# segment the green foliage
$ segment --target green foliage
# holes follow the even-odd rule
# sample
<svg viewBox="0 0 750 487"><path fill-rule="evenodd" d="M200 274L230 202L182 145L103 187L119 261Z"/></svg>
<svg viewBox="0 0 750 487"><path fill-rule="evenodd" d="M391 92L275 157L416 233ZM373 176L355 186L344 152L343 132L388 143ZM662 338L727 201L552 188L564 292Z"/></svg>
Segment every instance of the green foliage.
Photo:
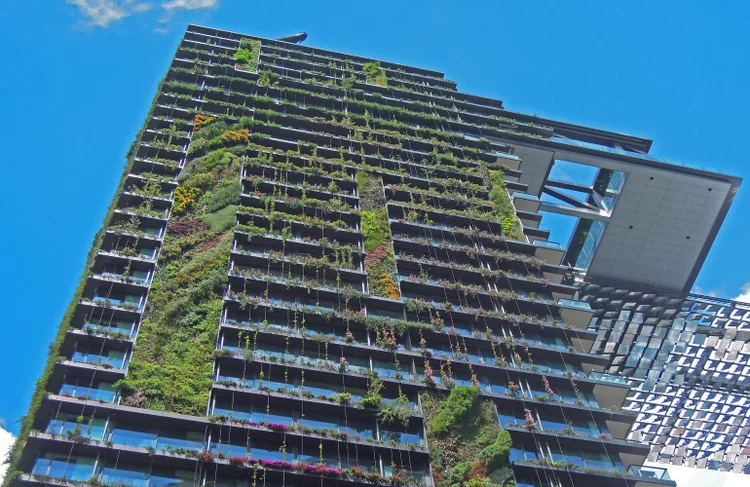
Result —
<svg viewBox="0 0 750 487"><path fill-rule="evenodd" d="M360 214L361 220L362 232L365 243L365 252L371 252L384 243L385 238L385 234L382 223L382 219L377 211L362 211Z"/></svg>
<svg viewBox="0 0 750 487"><path fill-rule="evenodd" d="M201 220L209 225L214 232L222 232L234 226L237 220L236 213L237 209L237 205L230 205L214 213L206 214L199 217Z"/></svg>
<svg viewBox="0 0 750 487"><path fill-rule="evenodd" d="M235 60L241 68L247 71L256 71L257 69L259 52L260 52L261 42L247 38L243 38L240 43L240 47L236 52L234 56Z"/></svg>
<svg viewBox="0 0 750 487"><path fill-rule="evenodd" d="M400 425L404 427L408 426L412 410L409 406L407 397L402 394L394 401L381 404L380 409L377 416L381 423L387 425L391 424L396 425Z"/></svg>
<svg viewBox="0 0 750 487"><path fill-rule="evenodd" d="M139 331L138 343L130 362L128 376L117 384L123 392L125 405L203 416L209 396L216 336L223 307L223 293L226 288L229 257L233 236L230 230L234 223L240 189L237 177L240 167L240 159L230 151L221 149L191 161L186 167L179 187L202 189L199 198L187 212L171 220Z"/></svg>
<svg viewBox="0 0 750 487"><path fill-rule="evenodd" d="M515 484L513 472L511 468L506 466L490 472L485 482L485 487L515 487Z"/></svg>
<svg viewBox="0 0 750 487"><path fill-rule="evenodd" d="M391 234L381 176L372 176L365 171L357 171L357 183L361 210L360 214L362 231L366 253L365 266L368 276L369 294L395 299L400 299L401 295L395 278L396 272L396 264L393 254L393 247L390 240Z"/></svg>
<svg viewBox="0 0 750 487"><path fill-rule="evenodd" d="M475 387L465 386L457 386L452 389L447 400L430 424L432 431L438 434L445 433L451 429L473 409L477 403L479 395L479 389Z"/></svg>
<svg viewBox="0 0 750 487"><path fill-rule="evenodd" d="M253 53L249 49L241 48L237 50L233 58L239 63L244 64L249 62L251 58Z"/></svg>
<svg viewBox="0 0 750 487"><path fill-rule="evenodd" d="M230 205L237 205L240 201L241 185L239 181L234 181L230 182L226 181L221 181L217 186L206 205L205 213L214 213Z"/></svg>
<svg viewBox="0 0 750 487"><path fill-rule="evenodd" d="M472 467L472 462L468 461L468 462L459 463L448 471L445 482L451 486L456 485L460 485L463 481L466 475Z"/></svg>
<svg viewBox="0 0 750 487"><path fill-rule="evenodd" d="M489 471L495 470L501 467L508 465L508 458L512 442L511 437L509 432L505 430L501 430L498 434L496 441L480 451L478 457L484 464Z"/></svg>
<svg viewBox="0 0 750 487"><path fill-rule="evenodd" d="M375 375L370 377L370 381L367 392L360 402L360 405L364 407L374 408L378 408L381 406L382 402L381 392L384 386L384 385L381 379Z"/></svg>
<svg viewBox="0 0 750 487"><path fill-rule="evenodd" d="M214 179L209 173L218 167L228 167L239 160L239 157L227 148L221 148L206 155L192 160L186 165L180 175L180 180L186 185L190 187L200 187L203 185L192 182L186 181L187 178L194 175L195 180L205 181L204 187L210 185Z"/></svg>
<svg viewBox="0 0 750 487"><path fill-rule="evenodd" d="M380 62L369 62L363 65L363 70L366 76L366 80L368 83L375 84L382 86L387 86L387 79L386 74L384 69L380 67Z"/></svg>
<svg viewBox="0 0 750 487"><path fill-rule="evenodd" d="M277 82L278 75L269 70L264 70L260 75L258 81L258 85L262 87L267 87L273 85Z"/></svg>
<svg viewBox="0 0 750 487"><path fill-rule="evenodd" d="M209 124L204 124L198 131L194 132L191 138L191 144L195 143L199 140L208 140L212 139L221 135L229 128L225 122L221 121L215 121Z"/></svg>
<svg viewBox="0 0 750 487"><path fill-rule="evenodd" d="M452 389L449 397L438 391L424 392L420 395L427 427L427 437L431 452L433 477L439 487L450 487L467 486L471 482L483 481L486 487L508 487L500 482L497 486L489 483L488 474L492 472L479 457L480 453L498 441L500 429L496 414L496 409L493 401L478 399L478 389L464 386L457 386Z"/></svg>
<svg viewBox="0 0 750 487"><path fill-rule="evenodd" d="M515 240L523 240L524 236L520 223L520 221L514 211L507 191L505 182L503 178L503 172L500 170L490 170L488 185L490 189L489 198L495 205L498 214L501 218L501 223L504 234Z"/></svg>

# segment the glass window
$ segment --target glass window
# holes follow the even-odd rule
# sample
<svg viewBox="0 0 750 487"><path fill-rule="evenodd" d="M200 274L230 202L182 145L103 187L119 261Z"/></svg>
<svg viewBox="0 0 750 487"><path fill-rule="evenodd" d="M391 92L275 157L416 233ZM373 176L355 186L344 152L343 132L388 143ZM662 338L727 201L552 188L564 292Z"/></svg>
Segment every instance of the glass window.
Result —
<svg viewBox="0 0 750 487"><path fill-rule="evenodd" d="M357 436L363 439L374 439L375 435L375 426L374 421L361 419L357 420L349 419L345 422L342 422L339 428L339 431L346 432L350 435Z"/></svg>
<svg viewBox="0 0 750 487"><path fill-rule="evenodd" d="M64 478L74 481L86 481L94 475L94 470L95 458L89 457L80 457L61 454L44 453L41 457L37 459L33 468L32 473L38 475L46 475L55 478Z"/></svg>
<svg viewBox="0 0 750 487"><path fill-rule="evenodd" d="M381 440L388 442L393 442L403 444L415 444L420 445L422 440L421 435L421 425L419 426L415 425L410 427L405 428L400 426L383 426L380 430Z"/></svg>
<svg viewBox="0 0 750 487"><path fill-rule="evenodd" d="M85 398L92 400L102 400L113 403L116 399L116 392L110 383L103 382L86 378L68 377L65 383L61 386L60 393L62 395Z"/></svg>
<svg viewBox="0 0 750 487"><path fill-rule="evenodd" d="M581 456L584 462L586 467L603 469L610 470L614 468L612 463L605 452L587 450L581 451Z"/></svg>
<svg viewBox="0 0 750 487"><path fill-rule="evenodd" d="M220 452L228 456L236 456L247 457L249 456L248 451L249 449L247 443L241 444L228 444L228 443L212 441L211 443L210 450L213 453Z"/></svg>
<svg viewBox="0 0 750 487"><path fill-rule="evenodd" d="M148 470L134 466L125 466L112 462L107 462L102 471L101 482L109 484L122 484L133 487L148 487L149 474Z"/></svg>
<svg viewBox="0 0 750 487"><path fill-rule="evenodd" d="M234 402L228 399L221 398L217 398L214 403L213 414L218 415L222 414L237 419L252 420L252 404L250 403Z"/></svg>
<svg viewBox="0 0 750 487"><path fill-rule="evenodd" d="M100 441L103 439L106 421L106 418L80 417L81 421L79 423L79 417L71 414L58 414L55 419L50 420L46 430L47 433L61 435L80 435L91 439Z"/></svg>
<svg viewBox="0 0 750 487"><path fill-rule="evenodd" d="M164 429L160 431L156 449L177 449L179 448L195 450L203 450L204 438L204 434L200 432Z"/></svg>
<svg viewBox="0 0 750 487"><path fill-rule="evenodd" d="M389 362L377 360L373 360L373 369L377 371L380 376L391 377L396 376L397 372L396 364L393 362Z"/></svg>
<svg viewBox="0 0 750 487"><path fill-rule="evenodd" d="M284 460L285 455L278 450L280 445L262 441L253 441L248 456L255 458L259 458L269 460ZM289 461L289 457L287 452L287 461ZM317 451L317 444L315 448Z"/></svg>
<svg viewBox="0 0 750 487"><path fill-rule="evenodd" d="M272 407L267 410L263 407L256 405L254 416L256 418L262 418L259 420L271 423L289 425L293 424L294 414L294 410L286 408Z"/></svg>
<svg viewBox="0 0 750 487"><path fill-rule="evenodd" d="M175 487L193 487L198 483L195 472L184 470L178 470L155 467L151 473L150 480L150 487L170 486Z"/></svg>
<svg viewBox="0 0 750 487"><path fill-rule="evenodd" d="M305 413L304 418L300 418L299 422L306 427L310 428L333 429L337 429L339 423L337 418L329 413L315 412L310 413Z"/></svg>
<svg viewBox="0 0 750 487"><path fill-rule="evenodd" d="M115 444L137 447L156 447L157 433L155 429L151 430L138 431L130 429L115 426L112 430L110 440Z"/></svg>

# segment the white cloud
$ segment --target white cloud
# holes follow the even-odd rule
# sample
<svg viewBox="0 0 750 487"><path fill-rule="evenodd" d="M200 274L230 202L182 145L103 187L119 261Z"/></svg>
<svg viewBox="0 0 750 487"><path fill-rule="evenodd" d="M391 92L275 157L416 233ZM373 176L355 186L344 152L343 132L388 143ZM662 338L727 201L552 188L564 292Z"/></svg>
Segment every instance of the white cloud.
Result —
<svg viewBox="0 0 750 487"><path fill-rule="evenodd" d="M735 300L733 301L738 301L746 303L750 303L750 282L746 282L742 287L741 289L741 293L737 296L731 299Z"/></svg>
<svg viewBox="0 0 750 487"><path fill-rule="evenodd" d="M142 3L135 0L66 0L66 3L77 6L81 14L88 19L88 24L103 27L108 27L111 22L127 17L133 14L142 13L151 9L152 5L148 3Z"/></svg>
<svg viewBox="0 0 750 487"><path fill-rule="evenodd" d="M188 10L197 10L201 9L214 8L218 6L219 0L171 0L161 4L162 8L169 11L182 8Z"/></svg>
<svg viewBox="0 0 750 487"><path fill-rule="evenodd" d="M8 467L7 465L3 465L5 459L9 451L15 440L14 435L0 426L0 483L2 483Z"/></svg>

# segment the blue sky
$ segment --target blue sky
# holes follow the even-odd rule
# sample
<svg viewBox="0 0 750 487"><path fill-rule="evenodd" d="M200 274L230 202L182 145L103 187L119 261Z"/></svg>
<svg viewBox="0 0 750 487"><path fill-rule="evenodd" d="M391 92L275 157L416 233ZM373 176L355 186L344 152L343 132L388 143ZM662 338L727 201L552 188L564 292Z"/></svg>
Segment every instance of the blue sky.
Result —
<svg viewBox="0 0 750 487"><path fill-rule="evenodd" d="M509 109L653 138L655 156L750 177L743 146L750 130L747 49L750 44L746 21L750 13L748 2L646 1L617 2L503 1L472 2L424 1L341 2L217 0L38 0L32 1L0 0L0 40L4 55L4 72L0 79L0 125L4 139L4 189L0 194L0 209L3 213L2 282L3 338L0 342L0 370L4 370L0 417L11 431L17 431L16 420L24 414L51 340L78 281L90 245L115 190L129 144L144 118L158 81L162 76L188 22L272 37L305 31L309 34L306 44L444 71L464 91L502 99ZM750 188L741 189L696 284L702 291L735 298L750 278L750 262L744 250L749 231L742 217L750 212Z"/></svg>

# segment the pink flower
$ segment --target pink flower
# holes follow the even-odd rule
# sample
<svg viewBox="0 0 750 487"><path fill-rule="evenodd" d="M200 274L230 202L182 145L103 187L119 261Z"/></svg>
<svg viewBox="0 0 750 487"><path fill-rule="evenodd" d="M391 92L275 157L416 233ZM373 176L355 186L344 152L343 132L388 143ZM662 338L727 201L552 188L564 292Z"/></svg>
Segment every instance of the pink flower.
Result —
<svg viewBox="0 0 750 487"><path fill-rule="evenodd" d="M524 427L529 430L533 430L537 428L537 426L530 410L525 408L524 410L525 412L525 420Z"/></svg>

